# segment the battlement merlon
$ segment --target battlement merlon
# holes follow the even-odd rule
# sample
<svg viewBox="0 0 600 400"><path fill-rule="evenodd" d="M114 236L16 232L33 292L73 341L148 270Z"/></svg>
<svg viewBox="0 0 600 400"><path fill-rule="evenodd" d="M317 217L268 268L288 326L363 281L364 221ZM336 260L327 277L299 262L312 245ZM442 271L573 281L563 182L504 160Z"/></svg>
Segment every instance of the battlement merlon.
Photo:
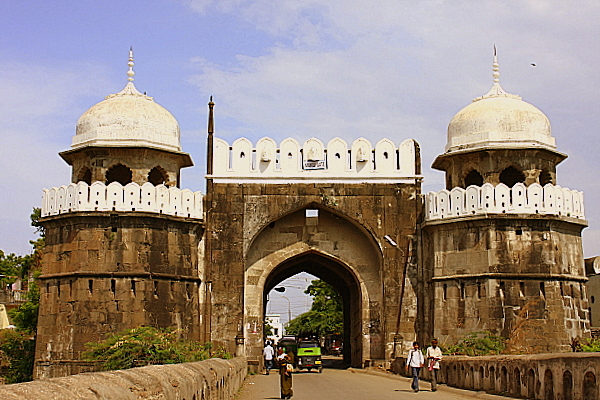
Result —
<svg viewBox="0 0 600 400"><path fill-rule="evenodd" d="M586 225L584 209L583 192L569 189L556 185L548 184L542 186L536 183L526 187L523 183L517 183L511 188L501 183L496 186L486 183L482 186L470 186L465 189L456 187L449 191L445 189L439 192L430 192L425 195L425 221L450 219L472 215L505 214L525 214L552 215L560 217L569 217L575 220L579 220L581 225Z"/></svg>
<svg viewBox="0 0 600 400"><path fill-rule="evenodd" d="M117 182L113 182L107 185L102 182L95 182L90 185L84 182L79 182L43 190L41 213L42 217L77 212L105 212L109 211L126 212L147 212L203 220L203 193L161 185L155 186L148 182L140 186L133 182L124 186Z"/></svg>
<svg viewBox="0 0 600 400"><path fill-rule="evenodd" d="M420 151L418 143L412 139L405 140L398 146L389 139L382 139L373 146L370 141L364 138L356 139L350 146L342 138L335 138L329 141L326 147L320 139L310 138L302 144L292 138L284 139L279 145L271 138L265 137L257 141L255 146L246 138L237 139L230 145L224 140L215 137L213 147L213 174L206 177L216 182L255 182L255 180L292 183L305 182L330 182L357 183L366 181L388 183L411 183L422 180L421 169Z"/></svg>

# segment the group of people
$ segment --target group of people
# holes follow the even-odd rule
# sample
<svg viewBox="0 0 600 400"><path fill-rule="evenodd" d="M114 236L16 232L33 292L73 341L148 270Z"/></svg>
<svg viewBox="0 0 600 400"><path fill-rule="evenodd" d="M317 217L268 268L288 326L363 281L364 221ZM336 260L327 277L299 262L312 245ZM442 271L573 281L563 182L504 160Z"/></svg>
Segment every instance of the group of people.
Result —
<svg viewBox="0 0 600 400"><path fill-rule="evenodd" d="M427 361L427 367L431 374L431 391L437 391L437 383L440 366L440 362L442 358L442 352L438 344L437 339L433 339L430 346L427 348L425 356L421 351L418 342L413 342L413 348L409 350L406 363L406 370L411 371L412 377L411 389L415 392L419 392L419 378L421 367L422 369ZM263 356L265 361L266 375L269 375L270 370L274 368L276 362L279 369L281 394L281 399L290 399L293 395L292 384L293 358L293 353L284 353L283 348L279 347L276 352L269 341L263 349Z"/></svg>
<svg viewBox="0 0 600 400"><path fill-rule="evenodd" d="M265 361L266 375L269 375L270 370L274 368L276 362L279 369L280 379L280 383L281 399L289 399L293 396L292 383L292 375L293 369L294 357L293 352L285 353L282 347L279 346L276 353L269 340L263 350L263 356Z"/></svg>
<svg viewBox="0 0 600 400"><path fill-rule="evenodd" d="M419 378L420 370L424 367L426 360L428 369L431 373L431 391L437 391L437 383L440 366L440 361L442 358L442 352L438 345L437 339L433 339L430 346L427 349L425 357L419 347L419 343L415 341L413 344L413 348L409 350L407 357L406 368L407 371L411 370L412 378L411 388L415 392L419 392Z"/></svg>

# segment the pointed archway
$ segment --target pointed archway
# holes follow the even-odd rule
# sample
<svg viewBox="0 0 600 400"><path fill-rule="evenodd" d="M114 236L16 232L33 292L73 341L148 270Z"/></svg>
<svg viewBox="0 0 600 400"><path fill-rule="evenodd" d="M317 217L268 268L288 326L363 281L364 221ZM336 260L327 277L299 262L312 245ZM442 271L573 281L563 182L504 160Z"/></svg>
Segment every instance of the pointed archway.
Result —
<svg viewBox="0 0 600 400"><path fill-rule="evenodd" d="M344 327L343 335L344 349L344 362L351 365L360 366L362 362L361 308L361 297L360 286L352 271L345 265L339 261L315 252L310 251L287 260L282 263L273 270L266 280L263 292L263 316L265 311L267 294L282 281L299 273L304 272L311 274L333 286L341 296L343 305Z"/></svg>
<svg viewBox="0 0 600 400"><path fill-rule="evenodd" d="M298 210L269 223L256 236L247 250L244 292L244 322L245 352L250 360L261 360L263 340L262 330L264 318L266 294L280 282L300 272L307 272L324 280L336 288L342 297L344 306L345 360L352 366L362 366L364 361L371 358L381 358L383 337L378 327L372 328L373 320L379 321L379 307L382 301L382 289L380 275L382 256L380 248L368 231L349 218L324 208L313 208L309 207Z"/></svg>

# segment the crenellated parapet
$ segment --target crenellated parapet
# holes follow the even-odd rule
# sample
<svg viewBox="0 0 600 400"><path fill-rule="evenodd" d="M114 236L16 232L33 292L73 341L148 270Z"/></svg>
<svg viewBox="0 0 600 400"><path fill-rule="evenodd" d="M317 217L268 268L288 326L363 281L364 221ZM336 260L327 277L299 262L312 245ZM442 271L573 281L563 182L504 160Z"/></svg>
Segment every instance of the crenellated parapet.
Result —
<svg viewBox="0 0 600 400"><path fill-rule="evenodd" d="M75 212L111 211L132 212L148 212L192 218L203 218L203 196L201 192L193 192L188 189L180 189L176 187L167 187L163 185L155 186L149 182L140 186L136 183L130 183L124 186L117 182L113 182L107 185L101 182L95 182L90 185L84 182L43 190L42 201L42 217Z"/></svg>
<svg viewBox="0 0 600 400"><path fill-rule="evenodd" d="M359 138L350 144L339 138L332 139L326 145L318 139L310 138L302 144L292 138L285 139L278 145L272 138L264 137L255 144L245 138L241 138L230 144L224 140L216 138L214 142L213 161L213 175L208 177L218 181L251 181L256 179L292 182L305 180L320 181L334 180L351 182L368 180L391 181L413 180L421 177L419 145L412 139L405 140L398 146L389 139L380 140L374 146L366 138Z"/></svg>
<svg viewBox="0 0 600 400"><path fill-rule="evenodd" d="M560 187L550 184L543 186L536 183L529 186L519 183L510 188L502 183L496 186L487 183L482 186L470 186L465 189L456 187L450 191L430 192L426 195L425 200L426 211L425 220L436 220L470 215L493 214L505 213L510 214L542 214L564 216L580 219L584 219L583 192Z"/></svg>

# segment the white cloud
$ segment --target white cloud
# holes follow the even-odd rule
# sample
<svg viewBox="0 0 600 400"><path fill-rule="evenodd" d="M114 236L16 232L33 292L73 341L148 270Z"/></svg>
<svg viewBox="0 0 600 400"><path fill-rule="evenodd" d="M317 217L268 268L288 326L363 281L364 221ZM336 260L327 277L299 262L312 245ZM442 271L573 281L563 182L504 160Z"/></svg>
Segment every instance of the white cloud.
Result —
<svg viewBox="0 0 600 400"><path fill-rule="evenodd" d="M29 217L32 207L40 205L42 188L69 183L70 171L65 162L60 159L57 152L68 149L68 143L75 130L75 123L81 110L87 107L77 102L89 102L89 96L96 93L101 87L105 89L109 85L98 68L86 65L78 65L69 70L17 63L6 63L0 63L0 135L2 142L0 149L0 169L3 173L0 178L0 189L4 194L0 199L0 210L8 210L2 216L3 228L0 232L0 248L8 252L26 253L30 251L30 247L25 237L33 238L33 231L29 225Z"/></svg>
<svg viewBox="0 0 600 400"><path fill-rule="evenodd" d="M197 65L201 73L189 79L205 95L214 94L217 104L218 135L230 141L242 135L255 139L266 134L280 140L291 135L301 140L314 135L324 140L339 135L349 140L362 136L375 140L388 136L398 142L411 136L421 143L427 190L441 189L444 176L428 168L434 157L443 151L447 125L451 117L474 98L487 92L492 83L491 69L492 45L498 44L502 87L545 111L551 120L560 151L572 152L572 158L559 167L559 183L585 192L588 218L600 222L600 213L593 205L600 201L600 188L582 170L599 170L600 161L588 144L595 143L600 119L595 111L600 100L595 70L600 60L596 50L600 36L600 2L580 1L577 7L565 2L536 0L526 1L409 1L386 0L375 3L344 1L329 2L248 0L244 1L194 1L192 7L203 12L228 13L272 37L272 42L258 55L239 54L236 61L227 65L201 61ZM586 235L586 253L600 253L596 232L589 229Z"/></svg>

